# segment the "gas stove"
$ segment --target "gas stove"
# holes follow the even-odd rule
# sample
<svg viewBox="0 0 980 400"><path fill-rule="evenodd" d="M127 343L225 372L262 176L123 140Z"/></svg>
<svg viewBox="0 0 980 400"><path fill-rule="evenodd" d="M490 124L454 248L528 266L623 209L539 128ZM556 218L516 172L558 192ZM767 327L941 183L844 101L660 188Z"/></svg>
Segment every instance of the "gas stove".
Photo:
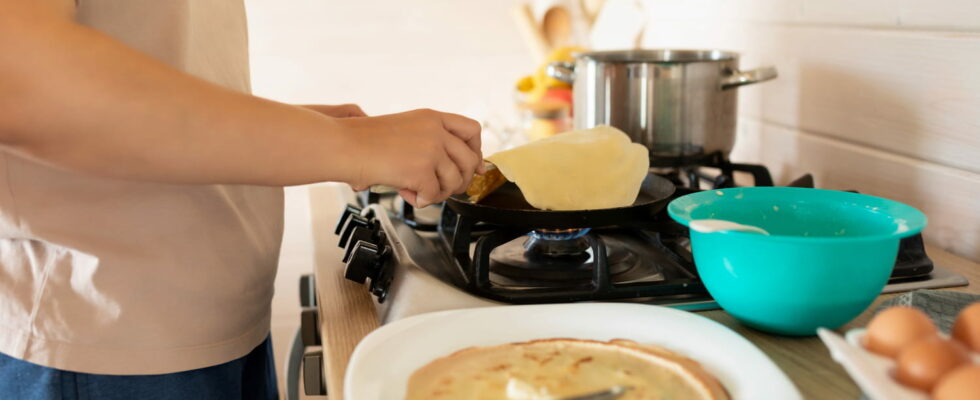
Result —
<svg viewBox="0 0 980 400"><path fill-rule="evenodd" d="M347 205L336 227L344 253L346 278L364 284L376 298L383 322L431 311L492 305L589 301L624 301L663 305L692 310L718 308L699 279L692 255L686 229L669 218L662 206L645 209L648 213L590 215L566 214L567 218L540 219L538 214L519 214L527 217L506 219L492 214L462 210L451 202L416 210L392 193L360 192L357 204ZM669 181L673 191L668 200L697 191L735 186L735 173L750 174L758 186L772 185L770 174L764 166L732 163L714 155L689 168L651 170L663 181ZM927 255L920 235L904 239L886 292L959 285L961 278L935 267ZM807 174L789 185L813 188L813 179Z"/></svg>

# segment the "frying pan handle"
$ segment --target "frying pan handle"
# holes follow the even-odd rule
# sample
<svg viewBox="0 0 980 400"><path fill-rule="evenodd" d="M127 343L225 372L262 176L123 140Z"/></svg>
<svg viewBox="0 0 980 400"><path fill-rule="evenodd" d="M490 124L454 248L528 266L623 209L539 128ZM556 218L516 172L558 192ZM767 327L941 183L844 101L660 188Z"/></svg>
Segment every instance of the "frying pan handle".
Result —
<svg viewBox="0 0 980 400"><path fill-rule="evenodd" d="M575 64L570 62L553 62L548 64L546 69L546 73L548 76L569 84L573 84L575 77Z"/></svg>
<svg viewBox="0 0 980 400"><path fill-rule="evenodd" d="M721 89L726 90L774 79L779 75L775 67L771 66L767 66L751 70L745 71L733 71L731 75L722 78L721 83Z"/></svg>

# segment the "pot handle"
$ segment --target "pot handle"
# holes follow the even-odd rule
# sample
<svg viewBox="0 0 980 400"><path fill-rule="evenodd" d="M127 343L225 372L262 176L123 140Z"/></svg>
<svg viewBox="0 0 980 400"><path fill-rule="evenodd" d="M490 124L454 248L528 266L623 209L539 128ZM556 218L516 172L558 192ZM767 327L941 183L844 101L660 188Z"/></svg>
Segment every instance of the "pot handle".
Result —
<svg viewBox="0 0 980 400"><path fill-rule="evenodd" d="M761 82L773 79L775 79L778 75L776 68L772 66L768 66L746 71L733 71L731 75L722 78L721 83L721 89L724 90L736 88L742 86Z"/></svg>
<svg viewBox="0 0 980 400"><path fill-rule="evenodd" d="M548 64L546 69L546 73L548 76L569 84L573 84L575 77L575 64L570 62L553 62Z"/></svg>

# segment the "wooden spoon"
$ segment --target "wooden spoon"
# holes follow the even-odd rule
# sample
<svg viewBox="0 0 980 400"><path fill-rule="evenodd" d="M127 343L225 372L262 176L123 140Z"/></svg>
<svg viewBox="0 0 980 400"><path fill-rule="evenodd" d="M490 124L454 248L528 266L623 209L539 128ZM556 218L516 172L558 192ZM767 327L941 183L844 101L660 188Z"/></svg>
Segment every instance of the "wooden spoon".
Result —
<svg viewBox="0 0 980 400"><path fill-rule="evenodd" d="M572 29L571 14L564 6L554 6L547 10L543 16L542 25L542 29L545 37L550 47L554 49L568 44L570 40Z"/></svg>

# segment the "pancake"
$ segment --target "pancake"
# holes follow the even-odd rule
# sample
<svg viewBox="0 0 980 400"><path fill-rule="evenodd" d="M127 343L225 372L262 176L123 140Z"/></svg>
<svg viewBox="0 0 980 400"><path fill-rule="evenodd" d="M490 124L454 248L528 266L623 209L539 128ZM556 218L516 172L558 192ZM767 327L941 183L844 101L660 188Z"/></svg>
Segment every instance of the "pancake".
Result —
<svg viewBox="0 0 980 400"><path fill-rule="evenodd" d="M528 203L540 210L583 210L612 208L628 206L634 203L649 169L649 152L646 147L632 142L626 134L611 126L601 125L593 128L566 132L492 155L486 159L496 165L505 178L518 186Z"/></svg>
<svg viewBox="0 0 980 400"><path fill-rule="evenodd" d="M628 340L615 340L608 342L572 339L547 339L489 347L472 347L433 361L419 369L409 378L406 400L550 400L602 391L616 385L624 385L631 389L618 400L665 399L729 400L728 394L718 381L695 361L659 347L638 344Z"/></svg>

